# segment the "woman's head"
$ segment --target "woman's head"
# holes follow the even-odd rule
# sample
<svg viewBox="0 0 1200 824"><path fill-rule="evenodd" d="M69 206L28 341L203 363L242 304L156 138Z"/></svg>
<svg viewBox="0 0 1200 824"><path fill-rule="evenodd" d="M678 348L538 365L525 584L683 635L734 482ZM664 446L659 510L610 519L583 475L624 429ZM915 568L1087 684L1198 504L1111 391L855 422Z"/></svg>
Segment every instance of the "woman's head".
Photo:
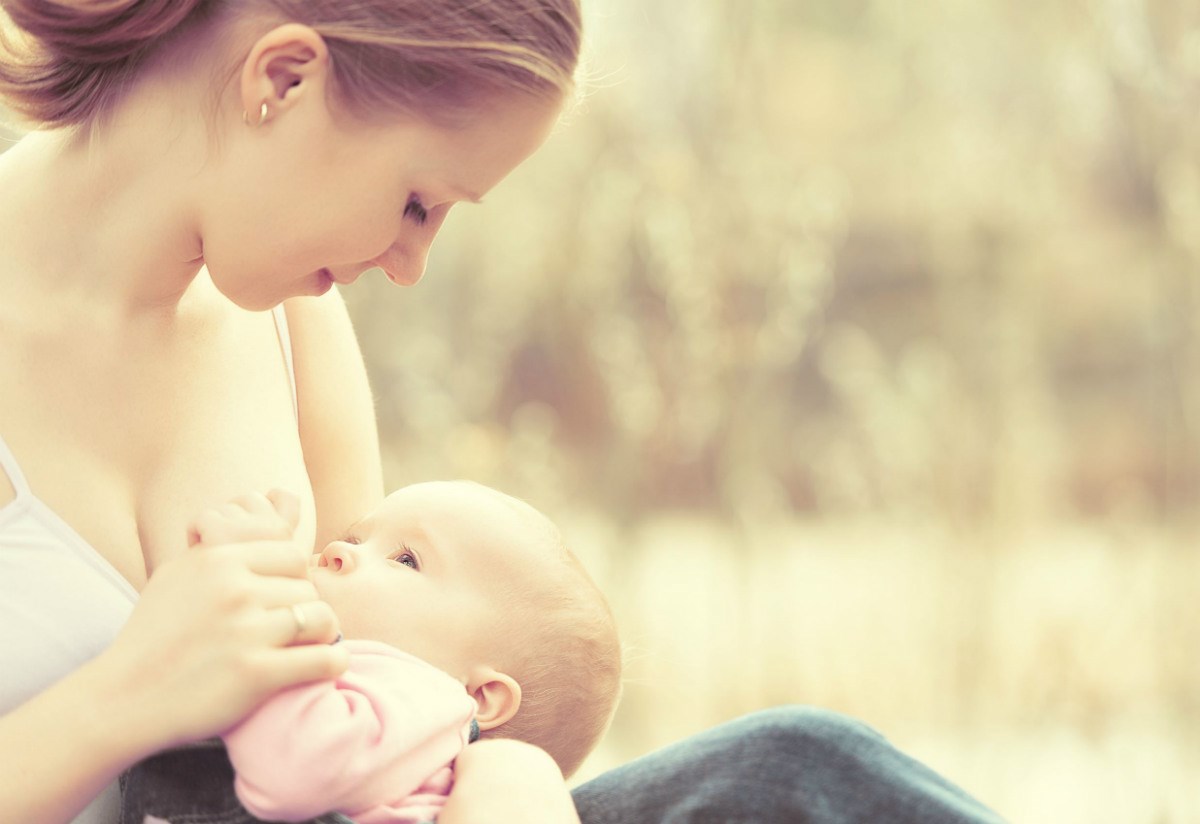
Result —
<svg viewBox="0 0 1200 824"><path fill-rule="evenodd" d="M181 39L205 33L215 42L228 42L229 34L267 30L282 22L307 25L324 39L331 59L333 100L365 119L396 112L436 117L468 110L486 98L516 92L560 99L571 88L579 54L581 26L579 0L0 0L19 32L8 30L6 54L0 62L0 91L15 109L46 126L85 124L111 109L136 77L152 59L179 48ZM216 72L214 80L231 80L230 73Z"/></svg>
<svg viewBox="0 0 1200 824"><path fill-rule="evenodd" d="M430 244L451 205L483 195L543 142L571 90L580 46L579 0L0 0L15 25L3 27L7 49L0 56L0 93L13 108L46 126L77 126L143 158L174 175L167 183L195 241L186 259L204 262L218 289L244 308L265 309L290 296L319 293L333 282L348 283L370 268L382 267L397 284L419 280Z"/></svg>

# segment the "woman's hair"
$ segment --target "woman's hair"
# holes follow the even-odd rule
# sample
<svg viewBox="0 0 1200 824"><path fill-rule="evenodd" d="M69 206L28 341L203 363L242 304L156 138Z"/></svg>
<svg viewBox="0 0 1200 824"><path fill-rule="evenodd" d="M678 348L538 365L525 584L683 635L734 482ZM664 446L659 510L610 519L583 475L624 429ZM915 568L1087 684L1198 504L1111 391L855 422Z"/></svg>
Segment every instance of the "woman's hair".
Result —
<svg viewBox="0 0 1200 824"><path fill-rule="evenodd" d="M393 112L438 115L468 108L497 93L520 92L543 96L559 96L571 90L582 38L579 0L0 0L12 24L0 17L0 94L13 109L39 123L54 126L86 124L112 108L149 58L174 44L172 36L190 27L254 17L268 23L296 22L310 26L324 38L330 53L335 101L364 116Z"/></svg>

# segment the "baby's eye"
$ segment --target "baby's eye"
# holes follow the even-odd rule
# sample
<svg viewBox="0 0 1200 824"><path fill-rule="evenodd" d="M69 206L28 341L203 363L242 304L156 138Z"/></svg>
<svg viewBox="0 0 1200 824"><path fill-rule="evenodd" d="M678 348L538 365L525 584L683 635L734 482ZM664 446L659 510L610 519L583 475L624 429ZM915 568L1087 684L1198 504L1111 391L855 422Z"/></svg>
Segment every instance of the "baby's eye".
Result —
<svg viewBox="0 0 1200 824"><path fill-rule="evenodd" d="M402 547L391 559L403 565L408 566L415 570L419 570L419 563L415 555L405 547Z"/></svg>

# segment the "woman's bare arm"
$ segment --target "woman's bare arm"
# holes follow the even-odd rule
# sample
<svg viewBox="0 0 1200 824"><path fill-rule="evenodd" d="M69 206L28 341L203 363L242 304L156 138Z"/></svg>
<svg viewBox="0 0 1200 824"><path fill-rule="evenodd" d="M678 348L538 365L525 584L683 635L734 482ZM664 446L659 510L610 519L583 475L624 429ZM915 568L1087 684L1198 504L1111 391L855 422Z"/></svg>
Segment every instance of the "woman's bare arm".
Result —
<svg viewBox="0 0 1200 824"><path fill-rule="evenodd" d="M289 540L226 546L186 553L160 566L149 580L128 622L105 652L0 719L0 815L5 820L51 824L68 821L123 770L142 757L171 745L208 737L228 729L270 694L293 684L333 677L346 669L347 653L327 643L337 632L336 620L326 604L318 602L306 575L306 563ZM303 638L298 636L292 604L303 604L307 621ZM310 643L298 646L284 646L294 640Z"/></svg>
<svg viewBox="0 0 1200 824"><path fill-rule="evenodd" d="M362 355L343 300L336 290L320 298L301 297L284 302L291 332L296 375L301 443L316 503L317 517L316 547L323 546L381 502L384 493L379 441L374 408Z"/></svg>
<svg viewBox="0 0 1200 824"><path fill-rule="evenodd" d="M155 739L143 714L138 712L136 693L122 693L104 659L96 659L0 719L0 806L7 820L53 823L69 821L128 766L154 749Z"/></svg>

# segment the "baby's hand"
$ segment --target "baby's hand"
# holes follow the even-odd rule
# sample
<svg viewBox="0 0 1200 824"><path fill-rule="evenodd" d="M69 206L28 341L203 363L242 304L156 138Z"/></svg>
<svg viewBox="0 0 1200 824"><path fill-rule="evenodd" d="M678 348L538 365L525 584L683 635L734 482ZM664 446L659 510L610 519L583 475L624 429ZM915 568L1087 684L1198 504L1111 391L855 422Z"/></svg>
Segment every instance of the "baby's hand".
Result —
<svg viewBox="0 0 1200 824"><path fill-rule="evenodd" d="M300 510L300 498L289 492L275 489L264 495L256 493L241 496L219 507L202 512L189 526L188 535L189 546L202 545L208 546L264 540L292 540L298 523Z"/></svg>

